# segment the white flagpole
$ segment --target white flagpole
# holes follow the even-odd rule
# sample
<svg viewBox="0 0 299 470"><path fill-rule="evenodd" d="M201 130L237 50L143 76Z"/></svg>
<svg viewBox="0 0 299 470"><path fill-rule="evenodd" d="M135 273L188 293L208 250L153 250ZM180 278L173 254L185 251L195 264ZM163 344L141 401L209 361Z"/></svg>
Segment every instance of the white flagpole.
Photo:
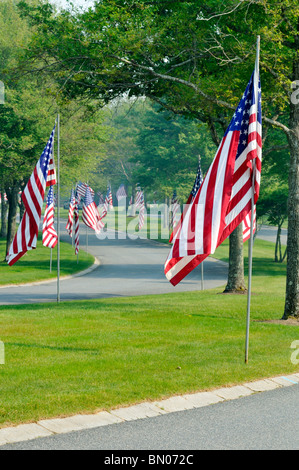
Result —
<svg viewBox="0 0 299 470"><path fill-rule="evenodd" d="M60 176L59 172L60 164L60 116L58 112L57 119L57 235L58 239L57 248L57 303L61 302L60 301Z"/></svg>
<svg viewBox="0 0 299 470"><path fill-rule="evenodd" d="M248 285L247 306L246 329L245 354L245 363L248 364L249 339L250 317L251 288L252 280L252 263L253 241L253 236L254 214L254 202L255 180L255 175L256 163L254 158L252 165L252 187L251 210L251 217L250 236L248 250ZM255 78L257 75L257 81L258 83L259 71L259 65L260 43L260 36L257 36L256 64L255 65ZM255 86L255 97L256 115L258 110L258 91Z"/></svg>

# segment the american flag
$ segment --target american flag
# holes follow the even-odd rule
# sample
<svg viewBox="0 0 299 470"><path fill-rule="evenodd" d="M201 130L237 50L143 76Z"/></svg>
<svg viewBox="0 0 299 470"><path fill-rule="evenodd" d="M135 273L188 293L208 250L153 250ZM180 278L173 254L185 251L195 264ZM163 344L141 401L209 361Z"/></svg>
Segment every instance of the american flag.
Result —
<svg viewBox="0 0 299 470"><path fill-rule="evenodd" d="M201 160L199 156L199 160L198 167L196 177L191 191L189 196L187 202L180 220L178 224L175 226L170 238L169 243L172 243L174 237L179 229L181 223L184 217L185 211L189 209L188 208L189 204L193 201L203 181L201 166Z"/></svg>
<svg viewBox="0 0 299 470"><path fill-rule="evenodd" d="M256 204L259 194L262 146L261 89L256 65L256 67L241 100L234 114L230 124L221 142L213 162L197 194L185 213L179 229L173 241L173 245L165 264L164 271L167 278L173 285L177 285L180 281L217 248L244 219L251 209L252 197L252 177L255 181L254 196L254 203ZM254 158L256 165L251 165ZM255 173L253 176L253 167L255 167Z"/></svg>
<svg viewBox="0 0 299 470"><path fill-rule="evenodd" d="M98 206L101 206L99 207L103 206L104 202L104 198L101 192L98 192L97 194L99 197L99 201Z"/></svg>
<svg viewBox="0 0 299 470"><path fill-rule="evenodd" d="M50 248L54 248L58 241L58 237L56 231L54 227L54 203L53 186L50 186L48 194L43 223L42 240L43 245Z"/></svg>
<svg viewBox="0 0 299 470"><path fill-rule="evenodd" d="M94 201L93 200L89 187L87 187L85 196L83 204L82 217L83 222L89 227L93 229L96 233L100 233L105 224L101 221L101 218L96 205Z"/></svg>
<svg viewBox="0 0 299 470"><path fill-rule="evenodd" d="M136 209L139 208L140 204L141 204L141 200L143 196L143 191L142 193L141 188L139 184L136 186L136 190L135 207Z"/></svg>
<svg viewBox="0 0 299 470"><path fill-rule="evenodd" d="M11 266L17 261L29 250L36 248L39 226L44 197L51 154L51 145L48 143L52 141L52 133L51 137L35 167L33 172L22 194L22 200L24 204L25 211L17 232L11 245L7 257L7 263Z"/></svg>
<svg viewBox="0 0 299 470"><path fill-rule="evenodd" d="M144 215L145 211L144 196L143 191L140 191L140 195L139 210L139 231L141 230L144 224Z"/></svg>
<svg viewBox="0 0 299 470"><path fill-rule="evenodd" d="M251 218L251 210L246 216L242 223L243 229L243 242L247 241L250 237ZM255 233L256 229L256 204L254 207L253 226L253 234Z"/></svg>
<svg viewBox="0 0 299 470"><path fill-rule="evenodd" d="M48 150L50 154L49 168L47 177L47 181L46 186L49 187L56 184L56 172L54 160L54 153L53 149L55 132L55 126L54 127L50 137L48 144Z"/></svg>
<svg viewBox="0 0 299 470"><path fill-rule="evenodd" d="M75 235L74 239L75 251L76 256L79 252L79 199L77 193L75 195L74 214L74 227Z"/></svg>
<svg viewBox="0 0 299 470"><path fill-rule="evenodd" d="M119 188L116 193L116 196L118 201L123 198L128 196L127 195L127 194L125 190L124 184L121 184Z"/></svg>
<svg viewBox="0 0 299 470"><path fill-rule="evenodd" d="M91 193L92 197L94 197L94 190L85 183L80 182L77 184L77 188L76 188L78 196L84 198L86 193L88 187Z"/></svg>
<svg viewBox="0 0 299 470"><path fill-rule="evenodd" d="M198 191L202 184L203 180L202 172L201 167L201 160L199 156L199 160L197 173L195 181L189 197L187 203L188 204L193 201Z"/></svg>
<svg viewBox="0 0 299 470"><path fill-rule="evenodd" d="M102 219L106 216L109 209L113 209L113 207L112 194L110 184L107 188L107 192L104 203L103 210L101 216Z"/></svg>
<svg viewBox="0 0 299 470"><path fill-rule="evenodd" d="M176 215L179 210L180 210L180 205L177 196L176 190L174 190L173 195L171 202L171 205L170 210L172 214L171 220L170 222L170 226L174 228L176 225Z"/></svg>
<svg viewBox="0 0 299 470"><path fill-rule="evenodd" d="M73 231L73 223L74 207L75 201L74 190L72 189L70 198L69 207L68 220L66 225L66 229L71 238L72 237Z"/></svg>

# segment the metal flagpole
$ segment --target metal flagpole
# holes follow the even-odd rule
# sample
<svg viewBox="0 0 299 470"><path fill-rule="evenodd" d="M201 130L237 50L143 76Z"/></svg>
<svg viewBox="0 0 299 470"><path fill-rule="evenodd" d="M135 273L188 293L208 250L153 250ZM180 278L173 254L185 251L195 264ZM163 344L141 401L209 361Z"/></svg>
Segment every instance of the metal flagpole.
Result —
<svg viewBox="0 0 299 470"><path fill-rule="evenodd" d="M201 290L204 290L204 281L203 266L203 261L201 264Z"/></svg>
<svg viewBox="0 0 299 470"><path fill-rule="evenodd" d="M50 274L52 271L52 248L50 248Z"/></svg>
<svg viewBox="0 0 299 470"><path fill-rule="evenodd" d="M60 300L60 175L59 171L60 167L60 116L58 112L57 119L57 235L58 239L57 248L57 301L59 304Z"/></svg>
<svg viewBox="0 0 299 470"><path fill-rule="evenodd" d="M248 250L248 287L247 306L246 329L245 354L245 363L248 364L249 339L250 317L251 288L252 280L252 263L253 241L253 236L254 214L254 203L255 181L255 176L256 164L255 159L253 159L252 166L252 187L251 210L251 217L250 236ZM256 64L255 65L255 75L259 76L259 64L260 42L260 36L257 36ZM256 115L258 108L258 91L255 86L255 97Z"/></svg>

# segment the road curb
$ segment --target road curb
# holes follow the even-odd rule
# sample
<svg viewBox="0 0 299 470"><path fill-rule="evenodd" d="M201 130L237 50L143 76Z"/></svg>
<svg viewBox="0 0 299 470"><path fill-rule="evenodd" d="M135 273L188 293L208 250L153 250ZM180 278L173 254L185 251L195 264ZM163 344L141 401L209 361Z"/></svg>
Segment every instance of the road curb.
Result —
<svg viewBox="0 0 299 470"><path fill-rule="evenodd" d="M83 276L95 270L101 264L99 259L96 257L94 257L94 263L88 268L72 275L61 276L59 280L65 280ZM2 285L1 284L0 289L18 287L27 287L39 285L48 284L55 282L57 282L57 277L55 277L55 278L27 283L13 284Z"/></svg>
<svg viewBox="0 0 299 470"><path fill-rule="evenodd" d="M299 383L299 373L289 375L273 377L254 381L230 387L224 387L215 390L182 395L168 398L164 400L151 402L146 402L127 407L119 408L88 415L80 414L68 417L42 420L35 423L23 424L14 427L4 428L0 429L0 446L39 438L46 437L78 431L119 423L163 415L169 413L198 408L207 406L218 403L232 400L258 393L291 386Z"/></svg>

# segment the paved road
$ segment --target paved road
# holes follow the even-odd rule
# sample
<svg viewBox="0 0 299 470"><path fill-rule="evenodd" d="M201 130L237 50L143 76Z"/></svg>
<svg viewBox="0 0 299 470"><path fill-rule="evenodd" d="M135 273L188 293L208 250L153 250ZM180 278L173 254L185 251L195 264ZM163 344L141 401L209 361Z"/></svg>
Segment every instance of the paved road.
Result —
<svg viewBox="0 0 299 470"><path fill-rule="evenodd" d="M277 227L271 226L262 225L257 234L257 238L258 238L275 243L276 239L277 231ZM287 231L286 229L282 229L281 234L281 241L282 245L286 245L287 243Z"/></svg>
<svg viewBox="0 0 299 470"><path fill-rule="evenodd" d="M143 419L105 426L83 431L57 435L0 447L1 450L106 450L99 457L111 456L110 449L116 455L121 455L124 450L169 450L176 454L180 450L223 450L228 449L237 450L299 450L299 422L298 418L299 384L290 387L282 388L208 406L201 408L171 413L152 418ZM122 451L116 454L117 450Z"/></svg>
<svg viewBox="0 0 299 470"><path fill-rule="evenodd" d="M60 295L61 301L125 296L151 294L157 294L197 290L201 290L201 269L197 268L183 281L175 288L166 280L163 269L165 261L169 252L169 247L164 244L145 239L132 240L124 237L123 233L115 234L116 238L112 239L110 234L110 239L99 240L95 235L94 231L88 229L88 251L93 255L98 258L101 263L99 267L87 275L66 280L60 280ZM4 305L13 304L45 302L52 302L57 300L57 281L35 286L0 288L0 304ZM204 263L204 288L210 288L225 285L227 280L227 264L209 258ZM86 246L86 228L82 227L80 237L80 243L83 250ZM61 223L61 239L66 241L70 240L64 229L66 223Z"/></svg>

